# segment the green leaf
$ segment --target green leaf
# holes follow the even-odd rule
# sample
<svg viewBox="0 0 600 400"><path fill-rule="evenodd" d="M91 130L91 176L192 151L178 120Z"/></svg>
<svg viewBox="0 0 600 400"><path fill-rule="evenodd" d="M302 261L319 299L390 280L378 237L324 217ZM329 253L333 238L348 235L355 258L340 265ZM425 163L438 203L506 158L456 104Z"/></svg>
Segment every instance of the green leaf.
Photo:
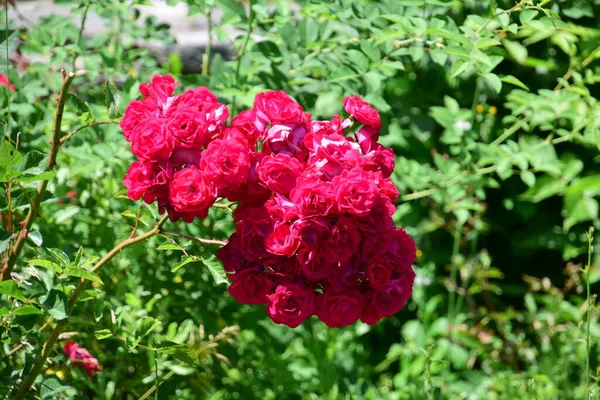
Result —
<svg viewBox="0 0 600 400"><path fill-rule="evenodd" d="M458 59L453 62L450 72L451 74L451 79L453 79L459 76L464 72L471 66L470 62L460 59Z"/></svg>
<svg viewBox="0 0 600 400"><path fill-rule="evenodd" d="M534 173L530 171L526 170L521 172L520 176L522 180L528 187L532 187L535 184L536 178Z"/></svg>
<svg viewBox="0 0 600 400"><path fill-rule="evenodd" d="M199 260L201 259L189 256L184 256L181 261L171 268L171 272L175 272L181 268L189 263L201 261Z"/></svg>
<svg viewBox="0 0 600 400"><path fill-rule="evenodd" d="M81 268L75 267L67 267L63 272L62 276L71 276L78 277L83 279L88 280L102 284L103 283L99 276L87 270Z"/></svg>
<svg viewBox="0 0 600 400"><path fill-rule="evenodd" d="M566 217L563 224L564 225L564 229L568 231L574 225L581 222L595 219L598 217L599 207L598 201L591 197L584 196L575 202L572 206L565 209L566 213Z"/></svg>
<svg viewBox="0 0 600 400"><path fill-rule="evenodd" d="M360 43L360 47L363 53L367 55L373 62L378 62L380 59L381 55L379 49L371 42L366 40L362 40Z"/></svg>
<svg viewBox="0 0 600 400"><path fill-rule="evenodd" d="M532 20L539 14L537 10L526 9L520 12L519 19L521 23L521 24L525 25Z"/></svg>
<svg viewBox="0 0 600 400"><path fill-rule="evenodd" d="M18 178L18 182L26 184L39 181L48 181L52 179L56 176L56 171L46 171L39 174L31 176L22 176Z"/></svg>
<svg viewBox="0 0 600 400"><path fill-rule="evenodd" d="M3 179L8 179L14 169L23 161L23 157L21 153L5 138L0 142L0 173L6 177Z"/></svg>
<svg viewBox="0 0 600 400"><path fill-rule="evenodd" d="M48 310L49 314L57 320L61 320L68 317L68 299L65 293L59 290L52 289L48 294L40 299L42 301L42 305Z"/></svg>
<svg viewBox="0 0 600 400"><path fill-rule="evenodd" d="M348 60L351 62L348 64L359 72L366 72L369 67L369 60L361 51L352 49L347 51Z"/></svg>
<svg viewBox="0 0 600 400"><path fill-rule="evenodd" d="M183 251L184 249L183 247L175 243L169 242L165 242L167 243L163 243L157 247L157 250L176 250Z"/></svg>
<svg viewBox="0 0 600 400"><path fill-rule="evenodd" d="M23 306L16 309L14 313L16 315L36 315L43 314L43 312L39 309L31 305L23 305Z"/></svg>
<svg viewBox="0 0 600 400"><path fill-rule="evenodd" d="M502 81L496 74L490 73L484 75L484 79L487 84L494 90L496 94L499 94L502 88Z"/></svg>
<svg viewBox="0 0 600 400"><path fill-rule="evenodd" d="M12 280L7 280L0 283L0 293L14 298L18 300L24 301L28 300L21 292L18 287L16 282Z"/></svg>
<svg viewBox="0 0 600 400"><path fill-rule="evenodd" d="M518 79L515 77L511 75L508 75L504 76L500 76L500 80L503 82L508 83L526 90L529 91L531 90L523 83Z"/></svg>
<svg viewBox="0 0 600 400"><path fill-rule="evenodd" d="M70 265L70 260L69 258L62 250L54 248L47 248L47 250L53 257L62 267L66 267Z"/></svg>
<svg viewBox="0 0 600 400"><path fill-rule="evenodd" d="M48 269L52 269L54 271L58 273L62 273L62 268L56 263L52 261L43 259L29 259L31 260L26 260L27 263L32 265L37 266Z"/></svg>
<svg viewBox="0 0 600 400"><path fill-rule="evenodd" d="M212 255L208 258L201 258L202 263L207 267L214 280L216 284L224 284L229 285L229 280L227 279L225 270L223 268L222 264L218 261L214 255Z"/></svg>
<svg viewBox="0 0 600 400"><path fill-rule="evenodd" d="M512 58L520 64L523 64L527 58L528 54L527 48L520 43L515 41L505 40L503 42L504 46Z"/></svg>
<svg viewBox="0 0 600 400"><path fill-rule="evenodd" d="M80 98L76 95L68 92L67 101L67 105L84 121L88 123L92 122L94 120L94 116L91 110L87 104Z"/></svg>
<svg viewBox="0 0 600 400"><path fill-rule="evenodd" d="M96 339L101 340L108 338L113 336L113 333L108 329L103 329L95 331L95 335Z"/></svg>
<svg viewBox="0 0 600 400"><path fill-rule="evenodd" d="M149 334L153 331L159 326L161 325L161 322L151 317L146 317L141 321L140 321L135 329L134 334L134 338L135 336L137 342L138 342Z"/></svg>
<svg viewBox="0 0 600 400"><path fill-rule="evenodd" d="M105 96L105 104L108 113L108 117L112 119L117 118L122 115L121 110L121 98L116 89L111 82L107 80L105 86L104 92Z"/></svg>
<svg viewBox="0 0 600 400"><path fill-rule="evenodd" d="M399 61L391 61L387 60L382 63L381 62L381 67L395 70L399 70L404 71L405 69L405 67L403 63Z"/></svg>
<svg viewBox="0 0 600 400"><path fill-rule="evenodd" d="M28 238L37 246L39 247L43 244L43 240L42 236L40 232L36 230L32 231L31 230L28 234Z"/></svg>

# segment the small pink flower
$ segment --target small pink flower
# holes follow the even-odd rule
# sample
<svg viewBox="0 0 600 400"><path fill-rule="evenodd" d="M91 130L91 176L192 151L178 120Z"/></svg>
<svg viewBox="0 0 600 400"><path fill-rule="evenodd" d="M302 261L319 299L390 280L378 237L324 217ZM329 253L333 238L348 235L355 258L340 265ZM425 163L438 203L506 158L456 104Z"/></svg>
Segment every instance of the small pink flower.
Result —
<svg viewBox="0 0 600 400"><path fill-rule="evenodd" d="M12 91L16 90L15 89L15 86L9 81L7 75L3 74L0 74L0 85L2 85L6 86Z"/></svg>
<svg viewBox="0 0 600 400"><path fill-rule="evenodd" d="M96 371L97 372L101 371L100 369L98 360L91 355L87 349L79 347L80 346L76 343L68 340L64 347L65 354L69 357L74 365L81 365L85 369L88 376L92 377Z"/></svg>

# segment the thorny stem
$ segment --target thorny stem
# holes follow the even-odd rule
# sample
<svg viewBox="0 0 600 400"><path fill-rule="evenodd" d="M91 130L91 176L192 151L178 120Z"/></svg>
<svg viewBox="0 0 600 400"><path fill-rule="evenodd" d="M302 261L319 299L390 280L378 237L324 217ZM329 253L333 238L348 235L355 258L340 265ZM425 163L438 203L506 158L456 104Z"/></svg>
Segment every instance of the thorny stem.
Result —
<svg viewBox="0 0 600 400"><path fill-rule="evenodd" d="M224 241L212 239L206 239L193 236L182 233L174 232L170 231L160 230L160 233L167 235L170 235L180 237L198 242L204 244L214 244L222 246L225 246L227 243L227 241Z"/></svg>
<svg viewBox="0 0 600 400"><path fill-rule="evenodd" d="M245 38L241 49L238 55L237 62L235 78L236 83L239 88L239 76L241 67L241 63L251 36L253 28L253 24L255 15L253 9L253 0L249 0L249 11L248 26ZM231 115L236 115L236 104L237 96L234 96L232 103L232 110Z"/></svg>
<svg viewBox="0 0 600 400"><path fill-rule="evenodd" d="M34 199L31 204L27 215L23 223L23 227L15 242L10 248L7 260L0 275L0 281L8 279L19 255L23 247L29 231L38 214L38 209L49 180L41 181ZM59 96L52 133L51 147L48 158L47 169L50 170L56 165L56 159L60 143L60 131L64 109L70 86L76 74L62 70L63 80L62 88Z"/></svg>
<svg viewBox="0 0 600 400"><path fill-rule="evenodd" d="M41 372L50 353L60 335L69 322L68 317L58 322L52 331L44 346L41 354L34 364L32 369L29 373L23 380L19 389L15 396L16 400L23 399L26 394ZM154 235L159 233L160 229L167 220L168 216L164 215L156 224L152 230L133 238L129 237L116 246L91 268L89 272L95 272L103 266L126 247L149 238ZM82 278L78 285L69 298L69 312L71 312L74 306L76 301L85 287L86 281Z"/></svg>
<svg viewBox="0 0 600 400"><path fill-rule="evenodd" d="M76 47L79 48L81 42L86 21L88 12L90 5L89 1L85 6L82 16L82 20L81 23L78 37L76 43ZM72 65L72 70L75 71L76 69L76 60L77 62L78 55L77 51L76 51L73 56Z"/></svg>

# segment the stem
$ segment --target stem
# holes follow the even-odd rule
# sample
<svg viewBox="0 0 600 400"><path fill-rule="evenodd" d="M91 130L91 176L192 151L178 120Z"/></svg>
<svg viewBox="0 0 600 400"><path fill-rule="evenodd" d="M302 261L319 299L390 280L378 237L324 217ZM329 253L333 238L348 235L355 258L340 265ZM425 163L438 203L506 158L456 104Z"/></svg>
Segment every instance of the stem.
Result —
<svg viewBox="0 0 600 400"><path fill-rule="evenodd" d="M40 203L49 181L41 181L34 199L30 206L28 213L23 223L23 227L14 244L10 247L8 258L0 276L0 281L6 280L10 275L27 237L27 233L30 229L37 216ZM63 113L69 89L74 78L75 74L71 72L67 73L64 69L62 70L63 80L62 88L59 96L57 109L55 116L52 134L51 146L48 158L47 169L51 170L56 164L57 153L60 146L60 132L62 121Z"/></svg>
<svg viewBox="0 0 600 400"><path fill-rule="evenodd" d="M490 144L490 147L494 147L497 146L507 139L523 127L529 118L530 117L525 117L519 120L508 129L500 136L496 139Z"/></svg>
<svg viewBox="0 0 600 400"><path fill-rule="evenodd" d="M586 389L586 396L589 396L590 392L589 382L590 378L590 364L591 342L590 337L591 315L592 301L590 293L590 286L589 273L591 266L591 259L593 251L594 229L592 226L587 233L588 239L588 258L587 265L584 272L584 278L586 282L587 305L586 316L587 323L586 326L586 337L585 341L586 345L586 367L585 371Z"/></svg>
<svg viewBox="0 0 600 400"><path fill-rule="evenodd" d="M255 15L252 8L253 4L253 0L249 0L249 9L248 28L242 47L238 56L236 70L235 78L236 84L239 89L240 86L239 81L239 77L241 66L241 62L246 50L252 32L252 28ZM231 114L232 116L236 114L236 104L237 96L234 96L232 103L232 110Z"/></svg>
<svg viewBox="0 0 600 400"><path fill-rule="evenodd" d="M49 338L44 345L41 355L36 361L32 369L29 373L23 380L19 389L15 396L15 400L22 400L41 372L52 349L58 338L69 322L68 318L59 321L52 331ZM146 239L158 233L168 217L166 215L158 221L152 230L133 238L126 239L116 246L90 269L91 273L97 271L123 249L128 246ZM81 278L80 282L69 298L69 314L72 310L76 301L85 287L87 281Z"/></svg>
<svg viewBox="0 0 600 400"><path fill-rule="evenodd" d="M73 130L68 133L60 139L60 145L62 145L72 137L73 135L82 130L89 127L108 124L118 124L118 122L114 121L105 121L101 122L95 122L84 125Z"/></svg>
<svg viewBox="0 0 600 400"><path fill-rule="evenodd" d="M160 233L167 235L170 235L180 237L198 242L204 244L214 244L224 246L227 244L227 241L224 241L212 239L208 239L200 238L182 233L160 230Z"/></svg>
<svg viewBox="0 0 600 400"><path fill-rule="evenodd" d="M82 38L86 20L87 18L88 11L90 6L90 3L86 3L83 13L78 37L76 43L76 47L80 48L80 45ZM78 53L77 52L73 55L72 66L72 70L75 71L76 69L76 62L78 57Z"/></svg>
<svg viewBox="0 0 600 400"><path fill-rule="evenodd" d="M451 260L451 284L455 286L450 290L449 297L448 312L450 319L451 324L453 324L456 316L455 301L456 290L457 284L457 260L460 248L460 242L462 231L462 226L457 225L456 229L454 233L454 238L452 255Z"/></svg>
<svg viewBox="0 0 600 400"><path fill-rule="evenodd" d="M480 95L481 89L481 81L479 77L476 80L476 85L471 110L472 114L471 119L471 126L475 125L474 124L476 114L476 110Z"/></svg>
<svg viewBox="0 0 600 400"><path fill-rule="evenodd" d="M211 15L212 11L212 8L210 8L207 13L208 27L208 39L205 51L202 57L202 76L208 76L209 72L209 67L212 45L212 31L213 27Z"/></svg>

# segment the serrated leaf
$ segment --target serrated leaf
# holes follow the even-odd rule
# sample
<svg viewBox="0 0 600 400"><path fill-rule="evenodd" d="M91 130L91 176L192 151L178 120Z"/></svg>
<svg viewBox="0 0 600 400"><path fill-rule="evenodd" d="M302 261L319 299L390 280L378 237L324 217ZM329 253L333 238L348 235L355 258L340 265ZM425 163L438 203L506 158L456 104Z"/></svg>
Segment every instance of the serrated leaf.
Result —
<svg viewBox="0 0 600 400"><path fill-rule="evenodd" d="M48 181L52 179L56 176L56 171L45 171L38 174L31 176L22 176L18 178L18 182L26 184L39 181Z"/></svg>
<svg viewBox="0 0 600 400"><path fill-rule="evenodd" d="M15 315L36 315L43 314L43 312L39 309L31 305L24 305L21 307L17 308L14 312Z"/></svg>
<svg viewBox="0 0 600 400"><path fill-rule="evenodd" d="M161 325L161 322L151 317L146 317L141 321L140 321L135 329L134 334L137 342L138 342L149 334L153 331L159 326Z"/></svg>
<svg viewBox="0 0 600 400"><path fill-rule="evenodd" d="M502 82L496 74L490 73L484 75L484 79L487 84L493 89L496 94L499 94L502 88Z"/></svg>
<svg viewBox="0 0 600 400"><path fill-rule="evenodd" d="M181 261L171 268L171 272L175 272L181 268L189 263L201 261L199 258L197 258L189 256L184 256Z"/></svg>
<svg viewBox="0 0 600 400"><path fill-rule="evenodd" d="M48 269L51 269L58 273L62 273L62 268L56 263L49 260L41 259L33 259L25 261L27 262L27 263L32 265L37 266Z"/></svg>
<svg viewBox="0 0 600 400"><path fill-rule="evenodd" d="M528 54L527 48L520 43L515 41L505 40L503 42L504 46L512 58L520 64L523 64L527 58Z"/></svg>
<svg viewBox="0 0 600 400"><path fill-rule="evenodd" d="M520 175L522 181L529 187L531 187L535 184L536 178L534 173L530 171L526 170L527 171L522 171Z"/></svg>
<svg viewBox="0 0 600 400"><path fill-rule="evenodd" d="M28 234L28 238L37 246L39 247L43 244L43 240L42 236L40 232L36 230L32 231L31 230Z"/></svg>
<svg viewBox="0 0 600 400"><path fill-rule="evenodd" d="M405 67L403 63L399 61L389 61L387 60L382 63L381 62L381 67L387 68L391 69L404 71L405 69Z"/></svg>
<svg viewBox="0 0 600 400"><path fill-rule="evenodd" d="M95 335L96 339L101 340L108 338L113 336L113 333L108 329L103 329L95 331Z"/></svg>
<svg viewBox="0 0 600 400"><path fill-rule="evenodd" d="M19 289L16 282L12 280L7 280L0 283L0 293L14 298L18 300L24 301L28 300L26 298Z"/></svg>
<svg viewBox="0 0 600 400"><path fill-rule="evenodd" d="M208 258L201 258L202 263L207 267L214 280L216 284L225 284L229 287L229 281L226 276L226 273L221 263L217 259L213 254Z"/></svg>
<svg viewBox="0 0 600 400"><path fill-rule="evenodd" d="M42 304L48 311L51 316L57 320L61 320L68 317L68 299L65 293L56 289L52 289L47 295L41 298Z"/></svg>
<svg viewBox="0 0 600 400"><path fill-rule="evenodd" d="M70 260L69 258L62 250L54 248L47 248L47 250L53 257L62 267L66 267L70 265Z"/></svg>
<svg viewBox="0 0 600 400"><path fill-rule="evenodd" d="M99 276L87 270L81 268L75 267L68 267L63 270L62 276L71 276L78 277L83 279L88 280L102 284L103 283Z"/></svg>
<svg viewBox="0 0 600 400"><path fill-rule="evenodd" d="M116 89L111 82L107 80L104 91L105 97L105 105L107 109L108 117L112 119L119 117L122 113L121 112L121 98Z"/></svg>
<svg viewBox="0 0 600 400"><path fill-rule="evenodd" d="M21 153L6 139L2 139L0 143L0 173L6 177L10 176L13 170L18 168L16 167L23 161L23 157Z"/></svg>
<svg viewBox="0 0 600 400"><path fill-rule="evenodd" d="M523 83L518 79L515 77L511 75L507 75L505 76L500 76L500 80L506 83L508 83L521 88L525 90L530 91L530 89Z"/></svg>
<svg viewBox="0 0 600 400"><path fill-rule="evenodd" d="M163 243L157 247L157 250L177 250L181 251L185 249L181 246L175 243L169 242L165 242L167 243Z"/></svg>
<svg viewBox="0 0 600 400"><path fill-rule="evenodd" d="M88 123L92 122L94 120L94 116L91 110L87 104L80 98L76 95L72 93L68 93L67 100L67 105L72 109L75 114L83 120Z"/></svg>

